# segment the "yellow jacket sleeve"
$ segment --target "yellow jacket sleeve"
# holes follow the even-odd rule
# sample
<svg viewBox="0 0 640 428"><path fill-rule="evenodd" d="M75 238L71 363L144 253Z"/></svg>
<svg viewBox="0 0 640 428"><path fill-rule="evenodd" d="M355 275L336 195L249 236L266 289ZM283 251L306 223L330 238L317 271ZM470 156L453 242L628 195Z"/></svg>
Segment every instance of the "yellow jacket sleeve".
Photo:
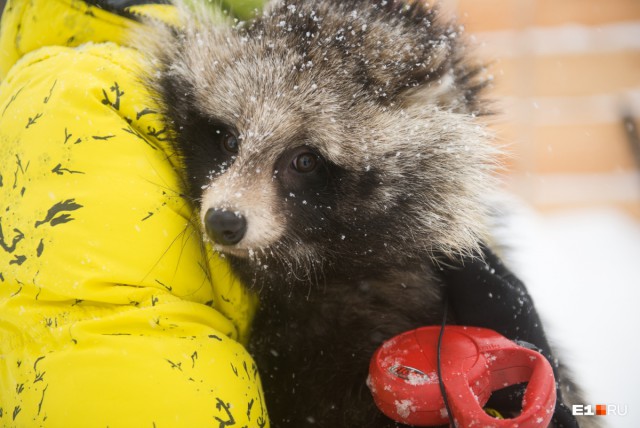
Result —
<svg viewBox="0 0 640 428"><path fill-rule="evenodd" d="M151 96L138 79L144 65L140 52L117 43L101 42L70 47L44 43L3 59L2 70L9 70L0 86L0 427L263 427L269 425L256 366L243 346L256 301L233 277L226 263L203 244L189 201L182 195L181 162L167 142L169 132ZM0 46L5 46L20 26L25 41L31 36L26 24L55 20L80 27L73 19L99 19L102 12L77 14L79 0L36 0L18 3L3 19ZM49 6L55 3L59 13L65 16L52 16Z"/></svg>

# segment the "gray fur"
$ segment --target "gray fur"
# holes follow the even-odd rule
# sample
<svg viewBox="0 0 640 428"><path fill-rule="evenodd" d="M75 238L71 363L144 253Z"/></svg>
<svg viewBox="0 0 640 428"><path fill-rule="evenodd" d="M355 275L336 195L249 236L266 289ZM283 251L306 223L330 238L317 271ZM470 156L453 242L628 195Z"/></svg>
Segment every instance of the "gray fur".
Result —
<svg viewBox="0 0 640 428"><path fill-rule="evenodd" d="M417 37L410 15L397 13L396 22L388 22L371 7L358 6L356 2L295 2L295 9L272 6L272 10L286 14L267 15L256 29L244 31L245 23L232 28L205 21L196 26L188 26L173 45L163 44L162 62L170 64L167 75L193 93L194 108L237 126L242 142L239 159L231 168L236 188L243 188L255 181L256 169L270 171L275 160L287 147L301 145L295 137L303 133L327 159L351 171L364 174L372 166L384 173L367 209L376 214L397 203L403 188L413 187L415 203L411 207L412 236L404 238L422 242L422 250L452 254L474 250L479 238L486 238L484 206L479 198L495 185L490 173L497 154L485 131L472 116L481 112L473 93L482 84L473 74L474 68L462 60L456 27L427 21L424 37ZM289 26L316 19L315 32L305 35Z"/></svg>

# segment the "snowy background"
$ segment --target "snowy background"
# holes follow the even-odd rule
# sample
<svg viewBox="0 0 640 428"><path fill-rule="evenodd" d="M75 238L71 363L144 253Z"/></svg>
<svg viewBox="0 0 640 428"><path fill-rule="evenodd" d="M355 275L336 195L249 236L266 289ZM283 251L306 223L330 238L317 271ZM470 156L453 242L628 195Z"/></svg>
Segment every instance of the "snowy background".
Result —
<svg viewBox="0 0 640 428"><path fill-rule="evenodd" d="M576 378L587 392L587 404L608 404L627 405L628 415L621 417L609 415L605 419L609 427L640 427L640 344L638 340L640 325L640 221L618 210L603 208L565 211L545 215L524 209L513 221L515 236L510 240L520 248L512 257L513 265L525 281L546 324L546 329L560 356L573 369Z"/></svg>

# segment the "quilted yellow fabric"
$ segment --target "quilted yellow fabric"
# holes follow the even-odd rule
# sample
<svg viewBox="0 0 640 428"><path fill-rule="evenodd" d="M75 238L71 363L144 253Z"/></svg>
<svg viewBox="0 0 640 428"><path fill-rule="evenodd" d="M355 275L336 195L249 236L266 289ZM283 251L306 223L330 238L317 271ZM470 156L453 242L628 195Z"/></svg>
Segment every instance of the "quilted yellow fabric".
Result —
<svg viewBox="0 0 640 428"><path fill-rule="evenodd" d="M135 48L124 46L123 31L140 23L73 0L10 0L2 20L0 39L0 285L0 427L260 427L269 426L257 369L244 347L256 300L233 278L225 261L206 248L193 221L192 207L182 195L181 165L167 141L168 131L152 98L138 79L144 64L143 57ZM171 6L138 6L138 12L171 18Z"/></svg>

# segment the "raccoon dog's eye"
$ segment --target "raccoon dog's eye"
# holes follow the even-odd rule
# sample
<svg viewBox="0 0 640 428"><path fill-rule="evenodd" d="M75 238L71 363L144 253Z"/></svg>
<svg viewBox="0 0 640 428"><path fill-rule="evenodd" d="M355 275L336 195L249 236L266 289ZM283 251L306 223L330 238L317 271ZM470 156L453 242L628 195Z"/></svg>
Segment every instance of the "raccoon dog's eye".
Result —
<svg viewBox="0 0 640 428"><path fill-rule="evenodd" d="M285 152L281 156L274 165L274 174L282 185L286 195L293 193L301 195L305 192L311 192L308 196L315 194L325 188L330 177L329 172L330 163L321 156L314 148L304 145Z"/></svg>
<svg viewBox="0 0 640 428"><path fill-rule="evenodd" d="M227 152L231 154L237 154L239 147L238 140L236 136L229 132L226 132L222 137L221 143L223 149Z"/></svg>
<svg viewBox="0 0 640 428"><path fill-rule="evenodd" d="M302 173L309 173L315 170L318 166L321 161L319 157L315 153L311 152L305 152L298 155L294 158L292 162L292 166L297 172Z"/></svg>

